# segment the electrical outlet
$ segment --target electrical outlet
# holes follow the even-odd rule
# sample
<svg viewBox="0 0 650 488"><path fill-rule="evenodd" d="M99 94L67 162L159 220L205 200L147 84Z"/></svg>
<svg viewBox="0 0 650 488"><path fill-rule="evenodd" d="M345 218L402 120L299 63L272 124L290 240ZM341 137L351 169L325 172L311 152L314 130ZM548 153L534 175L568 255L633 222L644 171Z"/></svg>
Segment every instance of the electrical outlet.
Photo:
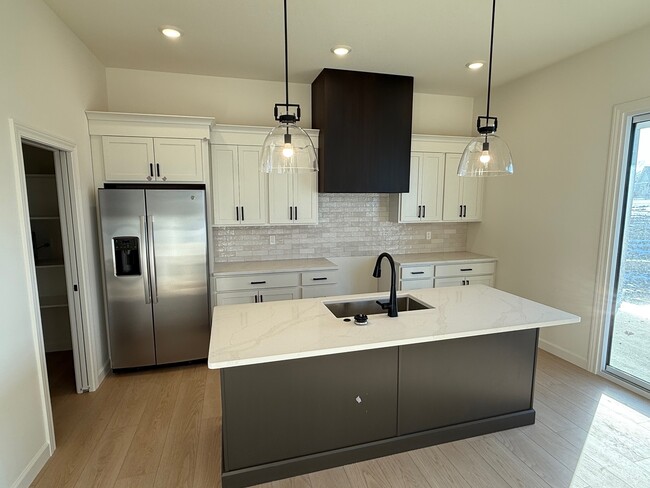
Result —
<svg viewBox="0 0 650 488"><path fill-rule="evenodd" d="M273 235L271 235L269 239L270 245L275 245L276 243L275 236Z"/></svg>
<svg viewBox="0 0 650 488"><path fill-rule="evenodd" d="M427 240L431 240L432 235L430 231L428 232L426 232L426 238Z"/></svg>

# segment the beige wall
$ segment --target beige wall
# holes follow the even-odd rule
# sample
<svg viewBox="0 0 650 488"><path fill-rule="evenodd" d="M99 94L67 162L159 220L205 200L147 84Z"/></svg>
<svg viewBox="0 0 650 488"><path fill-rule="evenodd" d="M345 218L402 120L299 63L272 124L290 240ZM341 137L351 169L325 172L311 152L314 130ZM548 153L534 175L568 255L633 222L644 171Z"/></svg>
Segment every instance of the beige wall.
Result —
<svg viewBox="0 0 650 488"><path fill-rule="evenodd" d="M578 314L584 319L582 325L546 329L541 336L544 347L584 367L587 362L591 326L600 230L613 106L620 103L650 96L650 65L644 62L650 42L650 27L600 46L496 89L492 108L499 119L499 133L510 145L515 166L514 177L490 179L487 183L483 224L469 227L467 249L499 257L497 284L499 288ZM477 101L476 107L479 111L483 105Z"/></svg>
<svg viewBox="0 0 650 488"><path fill-rule="evenodd" d="M282 101L284 93L283 83L229 78L111 68L107 68L108 102L110 111L209 116L215 117L217 123L227 124L271 126L275 124L273 117L273 105ZM421 94L415 93L414 97L413 118L413 132L424 134L459 135L470 135L472 126L473 98L467 97ZM291 103L300 103L302 112L302 127L311 127L311 85L291 83L290 88Z"/></svg>
<svg viewBox="0 0 650 488"><path fill-rule="evenodd" d="M3 0L0 4L0 140L0 164L2 177L0 181L0 255L0 487L12 487L36 460L38 454L47 451L43 401L37 365L37 351L30 321L30 306L27 291L30 277L27 272L28 255L24 252L25 238L18 215L19 190L15 184L16 169L9 126L9 117L27 126L70 140L77 144L87 210L84 223L89 237L94 238L93 217L90 200L92 183L89 143L84 109L106 109L105 72L100 63L41 0ZM102 330L97 309L91 322ZM89 272L96 277L95 262L89 264ZM94 242L90 242L87 251L95 254Z"/></svg>

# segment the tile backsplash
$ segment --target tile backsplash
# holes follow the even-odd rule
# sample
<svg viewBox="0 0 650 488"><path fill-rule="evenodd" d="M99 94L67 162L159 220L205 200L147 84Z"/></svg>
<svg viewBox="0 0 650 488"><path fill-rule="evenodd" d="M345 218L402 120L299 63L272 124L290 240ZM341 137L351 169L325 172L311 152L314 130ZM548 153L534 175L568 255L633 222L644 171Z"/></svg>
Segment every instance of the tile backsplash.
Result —
<svg viewBox="0 0 650 488"><path fill-rule="evenodd" d="M464 251L466 247L467 223L400 224L389 221L389 194L319 194L319 225L240 227L213 227L216 262L305 258L318 257L371 256L384 251L392 253L412 253ZM275 236L275 245L269 245L270 236ZM426 232L432 232L431 240L426 240Z"/></svg>

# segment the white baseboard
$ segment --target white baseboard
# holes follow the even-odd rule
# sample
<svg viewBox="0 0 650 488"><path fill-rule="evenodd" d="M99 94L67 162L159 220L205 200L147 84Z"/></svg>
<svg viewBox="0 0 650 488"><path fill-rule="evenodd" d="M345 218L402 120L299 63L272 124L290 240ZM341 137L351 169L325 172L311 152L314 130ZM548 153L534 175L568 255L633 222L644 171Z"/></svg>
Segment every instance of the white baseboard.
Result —
<svg viewBox="0 0 650 488"><path fill-rule="evenodd" d="M16 480L11 486L11 488L28 488L34 480L50 457L50 447L49 443L45 443L39 450Z"/></svg>
<svg viewBox="0 0 650 488"><path fill-rule="evenodd" d="M544 350L569 362L583 369L587 369L588 363L587 358L581 357L562 347L552 343L540 338L539 341L539 347Z"/></svg>
<svg viewBox="0 0 650 488"><path fill-rule="evenodd" d="M99 371L95 380L95 384L91 386L90 391L96 391L99 387L110 371L110 358L103 365Z"/></svg>

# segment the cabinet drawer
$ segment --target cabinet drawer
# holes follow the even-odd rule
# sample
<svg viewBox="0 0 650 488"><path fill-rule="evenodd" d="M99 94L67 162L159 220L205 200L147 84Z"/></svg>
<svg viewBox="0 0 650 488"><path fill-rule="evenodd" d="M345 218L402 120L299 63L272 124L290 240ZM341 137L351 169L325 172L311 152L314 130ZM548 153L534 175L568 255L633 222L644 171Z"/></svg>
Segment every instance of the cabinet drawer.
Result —
<svg viewBox="0 0 650 488"><path fill-rule="evenodd" d="M265 274L245 275L225 277L216 277L216 290L219 292L234 290L254 290L266 288L285 287L293 287L299 285L299 278L298 273L267 273Z"/></svg>
<svg viewBox="0 0 650 488"><path fill-rule="evenodd" d="M332 284L337 283L338 270L329 270L325 271L317 271L303 272L301 275L301 282L302 286L316 285L320 285L332 283Z"/></svg>
<svg viewBox="0 0 650 488"><path fill-rule="evenodd" d="M444 277L474 275L479 275L494 274L495 270L495 262L489 262L485 263L464 263L435 266L435 278Z"/></svg>
<svg viewBox="0 0 650 488"><path fill-rule="evenodd" d="M426 266L414 266L402 267L400 268L401 276L401 280L420 279L427 279L433 277L434 273L434 268L431 264Z"/></svg>

